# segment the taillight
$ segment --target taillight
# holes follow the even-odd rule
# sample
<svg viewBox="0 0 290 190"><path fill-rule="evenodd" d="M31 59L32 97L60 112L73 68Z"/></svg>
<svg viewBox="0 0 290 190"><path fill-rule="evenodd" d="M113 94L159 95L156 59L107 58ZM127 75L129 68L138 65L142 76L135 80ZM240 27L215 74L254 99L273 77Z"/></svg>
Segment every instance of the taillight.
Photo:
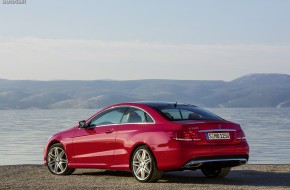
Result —
<svg viewBox="0 0 290 190"><path fill-rule="evenodd" d="M192 141L192 139L190 133L186 131L177 131L172 137L172 139L180 141Z"/></svg>
<svg viewBox="0 0 290 190"><path fill-rule="evenodd" d="M190 134L193 141L201 141L201 137L200 136L197 132L191 131L189 131Z"/></svg>
<svg viewBox="0 0 290 190"><path fill-rule="evenodd" d="M168 132L171 136L172 139L179 141L197 141L201 140L200 136L196 133L191 131L177 131L173 132Z"/></svg>
<svg viewBox="0 0 290 190"><path fill-rule="evenodd" d="M245 133L241 130L240 130L236 132L236 139L238 140L242 140L246 139Z"/></svg>

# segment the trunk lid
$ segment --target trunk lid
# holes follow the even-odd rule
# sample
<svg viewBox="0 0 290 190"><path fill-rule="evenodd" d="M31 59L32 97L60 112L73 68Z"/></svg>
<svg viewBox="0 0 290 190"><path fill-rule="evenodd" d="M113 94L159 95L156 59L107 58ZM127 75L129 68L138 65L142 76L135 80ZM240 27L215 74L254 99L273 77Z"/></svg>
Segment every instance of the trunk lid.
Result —
<svg viewBox="0 0 290 190"><path fill-rule="evenodd" d="M240 143L244 136L244 133L243 133L239 124L234 123L226 121L178 121L175 123L178 123L182 125L183 130L188 132L195 143L199 145L207 145L212 144L210 145L218 144L216 145L227 144L235 144Z"/></svg>

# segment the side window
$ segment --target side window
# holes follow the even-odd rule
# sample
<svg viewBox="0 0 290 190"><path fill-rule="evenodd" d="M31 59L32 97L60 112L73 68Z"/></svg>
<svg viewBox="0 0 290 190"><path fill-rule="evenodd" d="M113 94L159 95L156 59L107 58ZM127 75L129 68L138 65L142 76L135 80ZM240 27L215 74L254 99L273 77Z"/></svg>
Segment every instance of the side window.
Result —
<svg viewBox="0 0 290 190"><path fill-rule="evenodd" d="M116 124L120 123L121 117L122 119L123 114L127 108L123 107L117 107L119 108L114 108L101 113L91 120L90 126L106 125L115 124Z"/></svg>
<svg viewBox="0 0 290 190"><path fill-rule="evenodd" d="M124 115L122 119L121 123L151 123L155 122L153 120L148 114L141 110L136 108L129 108Z"/></svg>
<svg viewBox="0 0 290 190"><path fill-rule="evenodd" d="M154 123L154 121L148 114L144 112L146 118L146 122L149 123Z"/></svg>

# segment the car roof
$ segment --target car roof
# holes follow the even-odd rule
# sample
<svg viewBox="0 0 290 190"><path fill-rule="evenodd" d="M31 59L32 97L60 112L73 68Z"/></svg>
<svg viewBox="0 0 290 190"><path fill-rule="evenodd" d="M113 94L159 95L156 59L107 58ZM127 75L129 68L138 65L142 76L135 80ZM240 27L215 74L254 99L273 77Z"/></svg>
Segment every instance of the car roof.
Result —
<svg viewBox="0 0 290 190"><path fill-rule="evenodd" d="M136 102L134 103L146 105L152 107L162 107L173 106L177 107L175 106L195 106L193 105L188 104L173 102L169 102L153 101L138 101L140 102Z"/></svg>

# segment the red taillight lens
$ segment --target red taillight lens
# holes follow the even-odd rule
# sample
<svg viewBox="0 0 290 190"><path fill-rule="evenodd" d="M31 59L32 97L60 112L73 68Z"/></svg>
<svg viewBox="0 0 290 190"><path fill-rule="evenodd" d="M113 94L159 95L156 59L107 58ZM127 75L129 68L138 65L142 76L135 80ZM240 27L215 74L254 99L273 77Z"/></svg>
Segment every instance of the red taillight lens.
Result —
<svg viewBox="0 0 290 190"><path fill-rule="evenodd" d="M241 130L240 130L236 132L236 139L238 140L242 140L246 139L245 133Z"/></svg>
<svg viewBox="0 0 290 190"><path fill-rule="evenodd" d="M175 133L175 137L173 137L174 140L185 141L192 141L192 139L189 133L190 132L184 131L179 131Z"/></svg>
<svg viewBox="0 0 290 190"><path fill-rule="evenodd" d="M191 131L189 131L190 134L193 141L201 141L201 137L200 136L197 132Z"/></svg>
<svg viewBox="0 0 290 190"><path fill-rule="evenodd" d="M196 133L191 131L177 131L173 132L168 132L171 136L172 139L180 141L197 141L201 140L200 136Z"/></svg>

